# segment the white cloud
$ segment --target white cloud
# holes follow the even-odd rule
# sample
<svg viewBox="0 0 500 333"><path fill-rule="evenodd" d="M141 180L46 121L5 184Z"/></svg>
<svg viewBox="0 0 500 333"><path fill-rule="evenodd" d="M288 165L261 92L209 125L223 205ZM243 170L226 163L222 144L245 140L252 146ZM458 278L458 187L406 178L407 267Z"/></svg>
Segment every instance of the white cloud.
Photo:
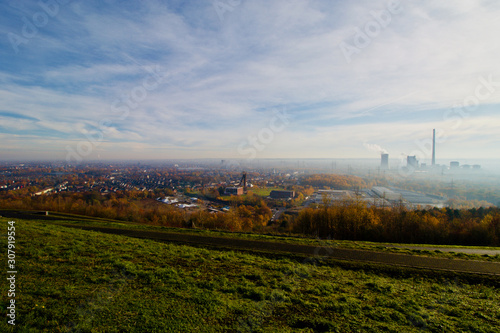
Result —
<svg viewBox="0 0 500 333"><path fill-rule="evenodd" d="M114 4L98 9L93 1L71 5L25 46L18 57L10 59L8 66L19 70L0 69L0 97L3 102L2 109L39 120L2 118L2 126L14 131L34 131L32 146L54 131L60 139L50 140L51 147L62 147L69 142L78 142L99 129L103 134L103 143L98 149L117 155L144 150L153 152L155 147L185 157L196 150L228 156L234 156L238 144L267 124L274 106L286 105L296 121L260 154L267 157L291 157L295 154L309 157L337 155L349 157L372 155L363 146L363 142L380 144L383 148L402 151L413 142L404 138L426 133L440 122L447 109L475 95L482 78L492 77L494 82L500 82L498 59L500 44L494 36L500 28L498 17L500 5L489 1L462 0L451 3L430 1L401 1L401 10L379 34L348 63L338 46L342 41L352 44L354 29L374 20L371 12L387 9L387 1L335 2L295 1L245 1L224 15L222 23L210 3L175 11L167 5L152 1L123 5ZM490 145L484 146L485 135L495 135L491 127L493 121L477 112L467 120L469 125L461 130L467 139L457 139L466 149L456 153L489 155ZM130 113L123 118L110 108L118 101L124 102L135 88L140 89L156 65L167 74L163 83L148 91L145 99L126 107ZM479 101L483 106L500 104L500 86L495 86L495 92ZM466 142L481 142L484 149L478 151ZM100 129L99 122L107 117L112 125ZM433 124L427 118L431 109L437 111ZM377 119L377 125L367 125L368 119ZM128 151L122 148L127 145L138 148ZM30 145L22 141L27 152Z"/></svg>

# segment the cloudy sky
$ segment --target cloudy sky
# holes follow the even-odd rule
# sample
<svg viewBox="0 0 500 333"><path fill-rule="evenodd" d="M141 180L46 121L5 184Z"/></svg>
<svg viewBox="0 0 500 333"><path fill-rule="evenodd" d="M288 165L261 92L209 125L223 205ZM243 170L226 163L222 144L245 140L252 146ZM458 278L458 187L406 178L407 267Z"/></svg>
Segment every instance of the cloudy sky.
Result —
<svg viewBox="0 0 500 333"><path fill-rule="evenodd" d="M437 129L439 158L500 158L500 39L500 2L495 0L413 1L240 0L86 1L74 0L6 1L0 3L0 160L25 159L91 160L96 159L240 158L376 158L382 149L394 157L417 154L422 161L430 159L430 143L433 128Z"/></svg>

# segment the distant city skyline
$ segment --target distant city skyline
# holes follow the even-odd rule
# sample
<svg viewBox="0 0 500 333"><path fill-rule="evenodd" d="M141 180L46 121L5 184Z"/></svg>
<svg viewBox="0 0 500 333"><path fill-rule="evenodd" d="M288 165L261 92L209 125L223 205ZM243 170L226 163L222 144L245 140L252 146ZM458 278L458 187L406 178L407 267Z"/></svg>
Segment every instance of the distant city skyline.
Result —
<svg viewBox="0 0 500 333"><path fill-rule="evenodd" d="M500 69L498 62L500 42L494 33L500 30L500 2L465 0L446 3L429 1L259 1L144 1L138 2L45 0L38 1L5 1L0 12L0 99L0 160L65 160L73 162L116 159L180 159L203 158L240 159L293 158L380 158L380 152L388 153L391 161L415 155L423 162L431 165L433 129L436 129L436 161L457 161L473 164L475 160L500 158L500 112Z"/></svg>

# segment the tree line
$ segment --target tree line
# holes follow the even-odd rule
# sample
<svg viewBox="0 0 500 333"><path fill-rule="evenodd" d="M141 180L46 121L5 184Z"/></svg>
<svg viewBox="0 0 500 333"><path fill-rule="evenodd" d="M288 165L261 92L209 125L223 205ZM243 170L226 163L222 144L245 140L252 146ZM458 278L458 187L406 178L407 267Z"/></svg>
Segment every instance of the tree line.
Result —
<svg viewBox="0 0 500 333"><path fill-rule="evenodd" d="M372 184L367 182L361 178L357 176L350 175L328 174L315 174L303 176L300 180L302 185L308 185L312 186L316 188L330 188L343 190L359 188L365 188L371 186Z"/></svg>
<svg viewBox="0 0 500 333"><path fill-rule="evenodd" d="M44 196L23 196L10 194L0 197L0 207L4 209L37 210L44 210L68 213L126 221L172 227L196 227L236 231L255 231L264 230L272 216L272 211L260 197L252 196L243 202L235 202L229 212L211 212L201 209L187 211L165 204L157 202L155 198L174 194L170 191L123 191L102 195L96 191L91 192L63 193Z"/></svg>
<svg viewBox="0 0 500 333"><path fill-rule="evenodd" d="M157 202L154 198L172 194L172 193L153 191L124 191L101 196L99 192L65 193L43 196L22 196L9 194L0 197L0 207L4 209L47 210L172 227L192 227L236 231L254 231L263 232L276 231L325 238L382 242L500 246L500 209L495 207L474 209L447 209L409 210L402 206L390 208L368 207L365 202L355 200L330 202L326 201L318 208L304 208L294 215L284 214L276 225L268 225L273 213L264 200L257 196L248 196L245 200L241 198L235 199L229 212L212 212L202 209L188 211Z"/></svg>
<svg viewBox="0 0 500 333"><path fill-rule="evenodd" d="M326 238L383 242L429 244L444 244L467 245L496 246L500 245L500 208L485 208L462 210L448 208L423 210L407 210L403 205L395 208L385 208L369 207L363 202L353 200L327 204L318 209L308 208L302 210L294 219L289 217L285 224L287 229L297 233Z"/></svg>

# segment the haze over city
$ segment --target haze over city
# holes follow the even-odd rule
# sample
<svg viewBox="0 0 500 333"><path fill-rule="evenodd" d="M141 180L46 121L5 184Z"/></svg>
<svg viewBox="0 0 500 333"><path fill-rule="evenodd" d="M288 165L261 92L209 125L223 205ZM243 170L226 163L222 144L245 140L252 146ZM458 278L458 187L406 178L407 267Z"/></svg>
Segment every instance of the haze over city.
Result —
<svg viewBox="0 0 500 333"><path fill-rule="evenodd" d="M499 135L500 70L498 64L499 45L495 32L500 30L498 2L468 0L448 2L420 1L155 1L128 2L110 1L5 1L0 12L3 37L0 42L0 141L0 160L59 160L217 158L379 158L379 152L386 151L393 157L418 154L422 161L430 161L429 145L434 127L438 134L438 159L485 159L499 156Z"/></svg>
<svg viewBox="0 0 500 333"><path fill-rule="evenodd" d="M135 0L5 0L0 2L0 245L4 254L0 332L447 332L497 332L500 325L500 81L500 2L496 0Z"/></svg>

